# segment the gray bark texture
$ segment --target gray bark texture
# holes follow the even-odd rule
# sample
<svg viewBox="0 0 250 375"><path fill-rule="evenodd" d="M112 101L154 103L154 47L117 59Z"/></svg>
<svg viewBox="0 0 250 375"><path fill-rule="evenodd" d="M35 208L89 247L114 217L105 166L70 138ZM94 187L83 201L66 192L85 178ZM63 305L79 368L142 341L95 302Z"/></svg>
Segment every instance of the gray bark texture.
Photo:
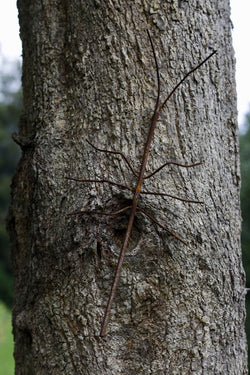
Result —
<svg viewBox="0 0 250 375"><path fill-rule="evenodd" d="M241 262L239 193L240 187L235 80L235 63L231 37L230 7L228 0L136 0L132 1L114 0L18 0L21 35L23 46L23 73L24 111L20 123L19 138L23 154L12 183L12 200L8 222L12 242L15 279L15 298L13 312L16 370L17 375L79 374L88 375L150 374L154 375L205 374L247 375L246 340L244 330L245 310L244 273ZM203 205L187 203L166 197L142 196L139 203L158 221L186 241L187 246L172 237L141 213L137 213L106 335L101 339L99 333L128 219L128 211L113 217L87 214L68 216L71 211L86 209L110 212L125 206L132 197L130 192L108 184L71 182L65 177L92 178L105 178L135 187L136 180L120 156L101 153L95 150L86 142L86 138L98 147L124 152L138 172L157 94L156 70L146 28L151 32L158 58L161 78L161 103L181 78L215 49L217 53L181 85L161 114L151 149L147 170L152 171L168 160L191 164L204 159L204 164L190 169L169 165L144 183L146 189L205 201Z"/></svg>

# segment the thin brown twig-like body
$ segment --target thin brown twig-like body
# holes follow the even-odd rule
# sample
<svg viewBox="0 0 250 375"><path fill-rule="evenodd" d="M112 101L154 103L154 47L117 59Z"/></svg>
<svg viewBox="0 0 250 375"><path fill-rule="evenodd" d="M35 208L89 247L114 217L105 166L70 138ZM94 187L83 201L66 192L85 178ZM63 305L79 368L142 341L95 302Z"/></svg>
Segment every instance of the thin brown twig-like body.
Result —
<svg viewBox="0 0 250 375"><path fill-rule="evenodd" d="M123 212L128 209L131 209L127 227L119 257L114 278L105 312L100 334L101 337L105 336L108 323L120 276L122 266L130 237L136 212L138 210L144 214L156 224L166 231L170 235L186 245L188 244L174 233L160 223L150 214L142 208L138 207L138 203L140 194L144 194L166 196L185 202L192 203L198 203L202 204L204 202L182 198L167 193L142 191L141 188L144 180L151 177L168 165L176 165L180 167L188 168L197 166L203 163L202 161L192 164L182 164L172 161L167 162L165 163L153 172L145 176L145 171L148 159L151 143L153 138L156 125L161 112L170 98L178 88L187 78L190 75L198 69L217 52L214 51L200 63L186 74L171 91L161 105L159 104L160 98L160 80L159 69L154 47L149 31L147 30L148 37L150 42L156 67L157 81L157 98L145 146L139 174L137 174L124 154L120 152L107 150L96 147L90 141L86 140L94 149L101 152L120 155L124 160L131 171L137 178L136 188L133 189L123 184L117 183L107 179L82 179L70 177L67 177L67 179L80 182L84 182L107 183L133 192L134 194L132 204L116 211L107 213L100 211L94 211L86 210L76 211L69 214L70 215L90 213L100 215L116 215Z"/></svg>
<svg viewBox="0 0 250 375"><path fill-rule="evenodd" d="M112 304L114 299L120 276L122 266L127 247L133 224L141 190L142 183L143 183L146 166L148 159L150 147L153 138L154 132L160 113L170 98L181 84L189 75L195 71L202 65L211 57L214 55L215 51L210 54L207 58L185 75L183 79L177 84L167 97L160 107L159 105L160 93L160 83L159 70L156 56L153 43L150 34L148 30L147 31L148 35L152 49L154 57L156 67L158 86L158 90L156 103L154 113L151 122L145 147L136 188L134 194L133 201L127 228L122 248L120 254L113 282L108 301L100 334L101 337L105 336L108 323L110 315ZM171 232L169 233L183 243L187 244L177 236ZM151 215L149 216L144 210L144 213L152 219Z"/></svg>

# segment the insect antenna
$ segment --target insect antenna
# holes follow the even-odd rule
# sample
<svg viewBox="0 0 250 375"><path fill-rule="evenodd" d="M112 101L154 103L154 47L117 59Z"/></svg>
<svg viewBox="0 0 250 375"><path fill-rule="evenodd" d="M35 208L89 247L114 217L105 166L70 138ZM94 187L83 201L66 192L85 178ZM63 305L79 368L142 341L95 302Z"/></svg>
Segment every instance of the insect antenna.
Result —
<svg viewBox="0 0 250 375"><path fill-rule="evenodd" d="M205 62L209 60L217 51L215 50L207 56L204 60L195 67L188 72L177 84L171 91L168 95L164 101L160 106L159 109L159 113L161 112L170 98L181 84L186 80L188 76L189 76L202 66Z"/></svg>
<svg viewBox="0 0 250 375"><path fill-rule="evenodd" d="M154 45L150 34L148 29L146 29L151 46L155 63L157 78L157 97L154 111L154 115L155 115L157 111L159 106L160 96L160 79L159 68L157 58L155 51Z"/></svg>

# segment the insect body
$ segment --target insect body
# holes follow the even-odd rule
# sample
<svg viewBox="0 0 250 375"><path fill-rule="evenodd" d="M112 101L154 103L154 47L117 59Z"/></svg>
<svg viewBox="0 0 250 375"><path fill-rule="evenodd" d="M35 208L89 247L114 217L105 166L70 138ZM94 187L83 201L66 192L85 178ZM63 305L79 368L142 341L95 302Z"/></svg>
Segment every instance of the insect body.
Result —
<svg viewBox="0 0 250 375"><path fill-rule="evenodd" d="M109 213L84 210L70 213L73 214L79 214L92 213L104 215L116 215L126 210L130 209L130 214L126 231L122 247L120 253L112 286L111 289L102 325L100 335L101 337L105 336L108 323L110 316L112 306L119 280L122 266L131 233L136 212L138 210L144 214L175 238L186 245L186 242L173 232L154 219L148 212L138 206L140 194L148 194L164 196L168 196L185 202L194 203L203 203L202 201L190 200L165 193L158 192L160 193L145 191L141 190L144 180L151 177L167 165L172 164L187 168L196 166L202 164L202 162L187 165L174 162L167 162L146 177L145 172L151 144L153 139L155 128L161 112L166 105L167 102L176 90L184 81L191 74L198 69L217 52L214 51L194 68L187 73L171 91L160 106L160 80L158 64L152 39L148 30L147 31L153 53L155 63L156 67L158 92L154 112L152 117L147 139L145 146L139 174L136 173L123 153L116 151L111 151L98 148L88 141L87 141L95 150L102 152L121 155L125 162L132 172L137 178L137 184L135 190L125 185L111 181L107 179L80 179L71 177L67 177L67 179L81 182L89 182L106 183L118 186L131 191L134 193L132 204L117 211Z"/></svg>

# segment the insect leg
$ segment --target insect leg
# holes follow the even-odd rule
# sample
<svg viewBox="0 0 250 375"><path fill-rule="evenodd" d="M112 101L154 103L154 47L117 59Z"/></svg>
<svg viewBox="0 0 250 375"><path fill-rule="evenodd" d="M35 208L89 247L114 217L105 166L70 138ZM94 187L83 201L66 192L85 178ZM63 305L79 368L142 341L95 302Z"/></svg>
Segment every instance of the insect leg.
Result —
<svg viewBox="0 0 250 375"><path fill-rule="evenodd" d="M135 176L138 178L138 174L137 174L132 166L125 155L122 152L109 150L103 149L101 149L92 144L89 140L86 139L87 143L90 145L96 150L100 152L108 153L112 154L116 154L122 156L122 157L126 163L127 165Z"/></svg>
<svg viewBox="0 0 250 375"><path fill-rule="evenodd" d="M171 161L169 161L165 163L153 172L150 174L144 177L144 180L149 178L156 174L157 173L166 166L169 165L176 165L180 167L189 168L193 167L198 166L204 163L203 161L198 162L193 164L182 164L177 162Z"/></svg>
<svg viewBox="0 0 250 375"><path fill-rule="evenodd" d="M187 242L186 242L180 238L180 237L173 232L168 229L168 228L164 226L156 220L153 216L143 209L137 206L137 209L143 213L148 217L156 224L164 230L173 237L175 238L184 244L187 245Z"/></svg>

